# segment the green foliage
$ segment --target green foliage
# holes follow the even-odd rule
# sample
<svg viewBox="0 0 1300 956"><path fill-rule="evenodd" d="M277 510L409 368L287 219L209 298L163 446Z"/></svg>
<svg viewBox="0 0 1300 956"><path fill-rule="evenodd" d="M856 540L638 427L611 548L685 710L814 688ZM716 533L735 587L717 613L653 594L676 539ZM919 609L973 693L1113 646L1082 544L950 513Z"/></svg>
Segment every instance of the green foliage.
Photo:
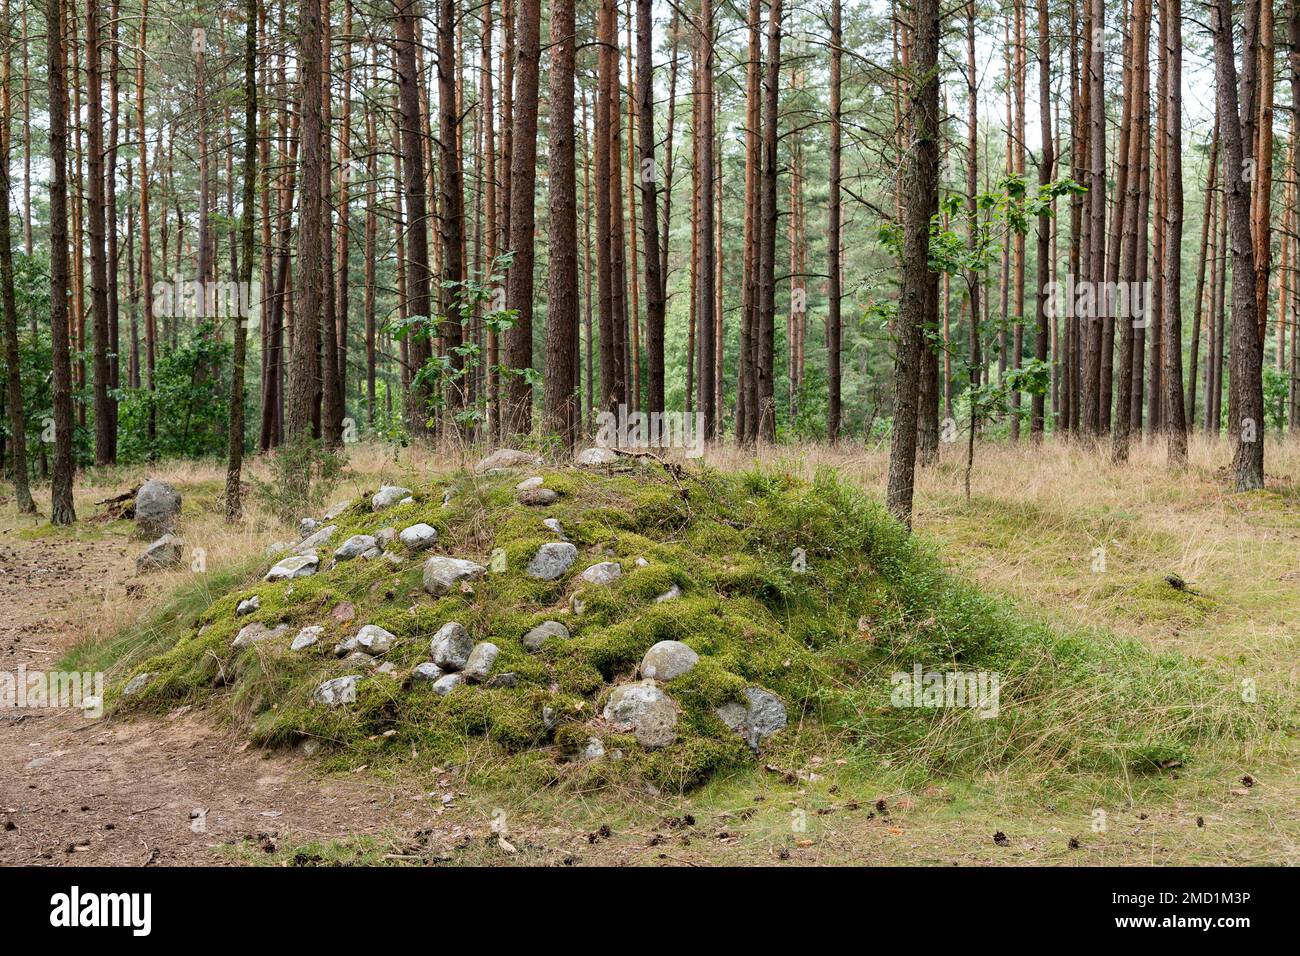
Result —
<svg viewBox="0 0 1300 956"><path fill-rule="evenodd" d="M330 491L344 475L347 461L340 452L325 447L321 440L305 436L285 443L269 456L270 480L266 481L253 477L255 491L266 507L283 520L292 522L302 515L318 509Z"/></svg>

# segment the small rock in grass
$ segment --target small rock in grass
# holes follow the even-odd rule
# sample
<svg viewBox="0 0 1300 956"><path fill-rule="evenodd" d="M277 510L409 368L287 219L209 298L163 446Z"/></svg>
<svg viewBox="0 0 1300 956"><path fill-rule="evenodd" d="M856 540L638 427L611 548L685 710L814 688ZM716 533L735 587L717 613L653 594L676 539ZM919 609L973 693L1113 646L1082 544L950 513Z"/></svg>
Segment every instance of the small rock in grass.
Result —
<svg viewBox="0 0 1300 956"><path fill-rule="evenodd" d="M673 640L665 640L655 644L645 654L641 664L640 671L643 677L660 681L670 681L691 671L699 661L699 655L684 643Z"/></svg>
<svg viewBox="0 0 1300 956"><path fill-rule="evenodd" d="M552 504L559 499L558 493L551 489L535 487L519 492L517 498L520 503L527 506L546 506Z"/></svg>
<svg viewBox="0 0 1300 956"><path fill-rule="evenodd" d="M265 577L266 581L290 580L315 574L319 566L319 558L315 551L311 551L304 554L294 555L284 559L271 568Z"/></svg>
<svg viewBox="0 0 1300 956"><path fill-rule="evenodd" d="M564 533L559 519L551 517L543 520L543 526L558 536L562 538L566 537Z"/></svg>
<svg viewBox="0 0 1300 956"><path fill-rule="evenodd" d="M378 655L386 653L393 645L397 639L395 635L376 625L365 625L360 629L355 638L357 647L363 651L372 655Z"/></svg>
<svg viewBox="0 0 1300 956"><path fill-rule="evenodd" d="M501 650L494 644L490 642L480 642L474 646L463 668L462 672L466 679L476 683L486 680L496 659Z"/></svg>
<svg viewBox="0 0 1300 956"><path fill-rule="evenodd" d="M585 611L586 601L577 594L573 594L570 598L569 603L571 612L575 615L580 615Z"/></svg>
<svg viewBox="0 0 1300 956"><path fill-rule="evenodd" d="M521 481L515 486L515 490L521 492L532 489L541 487L545 480L540 476L532 476Z"/></svg>
<svg viewBox="0 0 1300 956"><path fill-rule="evenodd" d="M430 642L431 660L444 670L457 671L462 670L467 664L474 649L474 642L463 626L456 622L448 622L438 631Z"/></svg>
<svg viewBox="0 0 1300 956"><path fill-rule="evenodd" d="M577 549L573 544L566 542L550 542L540 547L526 568L526 575L537 580L549 581L556 580L564 574L577 558Z"/></svg>
<svg viewBox="0 0 1300 956"><path fill-rule="evenodd" d="M337 529L337 525L327 525L316 530L293 547L293 554L302 554L326 546L330 541Z"/></svg>
<svg viewBox="0 0 1300 956"><path fill-rule="evenodd" d="M440 696L445 696L449 694L457 687L464 683L464 679L460 673L451 673L443 676L434 681L431 688Z"/></svg>
<svg viewBox="0 0 1300 956"><path fill-rule="evenodd" d="M525 634L522 640L526 649L531 652L538 651L548 638L555 637L567 640L570 636L568 629L560 622L548 620L535 627Z"/></svg>
<svg viewBox="0 0 1300 956"><path fill-rule="evenodd" d="M650 562L646 558L639 556L634 560L634 565L639 568L647 567Z"/></svg>
<svg viewBox="0 0 1300 956"><path fill-rule="evenodd" d="M584 450L575 458L575 463L581 467L600 467L614 465L620 461L620 457L614 450L600 446L596 446Z"/></svg>
<svg viewBox="0 0 1300 956"><path fill-rule="evenodd" d="M320 525L318 521L310 517L306 517L301 519L298 526L300 538L305 538L317 530Z"/></svg>
<svg viewBox="0 0 1300 956"><path fill-rule="evenodd" d="M432 684L445 675L444 671L432 662L424 662L419 664L412 670L410 679L412 684Z"/></svg>
<svg viewBox="0 0 1300 956"><path fill-rule="evenodd" d="M124 687L121 694L122 697L131 697L141 692L156 676L154 673L147 672L143 672L134 676Z"/></svg>
<svg viewBox="0 0 1300 956"><path fill-rule="evenodd" d="M332 707L355 702L357 697L357 685L362 679L362 675L348 675L326 681L317 687L313 694L313 701Z"/></svg>
<svg viewBox="0 0 1300 956"><path fill-rule="evenodd" d="M150 544L142 554L137 558L136 565L137 573L175 567L182 563L183 553L183 541L174 535L167 533Z"/></svg>
<svg viewBox="0 0 1300 956"><path fill-rule="evenodd" d="M377 663L375 659L361 650L356 650L349 654L343 659L344 663L359 667L374 667Z"/></svg>
<svg viewBox="0 0 1300 956"><path fill-rule="evenodd" d="M405 562L405 558L398 552L390 550L383 553L383 557L390 565L397 566L402 566Z"/></svg>
<svg viewBox="0 0 1300 956"><path fill-rule="evenodd" d="M319 625L310 625L301 629L291 642L290 647L291 651L298 651L317 644L325 629Z"/></svg>
<svg viewBox="0 0 1300 956"><path fill-rule="evenodd" d="M598 759L604 756L606 751L602 741L594 736L588 738L587 742L581 754L582 760L591 760Z"/></svg>
<svg viewBox="0 0 1300 956"><path fill-rule="evenodd" d="M287 632L290 627L285 623L272 629L261 623L252 623L242 628L231 644L231 648L242 649L275 637Z"/></svg>
<svg viewBox="0 0 1300 956"><path fill-rule="evenodd" d="M323 516L326 521L334 520L346 511L353 503L353 499L347 499L335 503Z"/></svg>
<svg viewBox="0 0 1300 956"><path fill-rule="evenodd" d="M621 576L622 572L621 566L616 562L602 562L585 569L580 576L582 580L592 584L601 585L609 584Z"/></svg>
<svg viewBox="0 0 1300 956"><path fill-rule="evenodd" d="M398 486L383 485L371 500L372 510L376 512L386 509L402 501L413 493L410 489Z"/></svg>
<svg viewBox="0 0 1300 956"><path fill-rule="evenodd" d="M486 571L482 566L470 561L442 556L433 556L426 561L423 573L423 584L425 591L435 597L442 597L460 583L480 577Z"/></svg>
<svg viewBox="0 0 1300 956"><path fill-rule="evenodd" d="M396 670L396 666L390 661L385 661L376 668L376 673L381 674L393 674Z"/></svg>
<svg viewBox="0 0 1300 956"><path fill-rule="evenodd" d="M787 726L787 717L784 704L778 696L762 688L750 686L743 689L746 702L732 701L716 709L717 716L730 728L742 736L751 749L757 751L760 741Z"/></svg>
<svg viewBox="0 0 1300 956"><path fill-rule="evenodd" d="M485 687L492 689L508 689L515 688L518 683L517 675L513 672L505 672L500 674L491 676L485 683Z"/></svg>
<svg viewBox="0 0 1300 956"><path fill-rule="evenodd" d="M681 597L683 593L680 587L674 583L669 590L659 595L655 599L655 603L661 603Z"/></svg>
<svg viewBox="0 0 1300 956"><path fill-rule="evenodd" d="M427 549L436 543L438 535L436 529L426 523L418 523L405 529L400 533L399 538L404 547L411 552L419 552Z"/></svg>
<svg viewBox="0 0 1300 956"><path fill-rule="evenodd" d="M507 448L502 448L496 450L478 462L475 467L475 472L480 474L500 469L518 468L528 466L536 466L541 464L541 457L535 454Z"/></svg>
<svg viewBox="0 0 1300 956"><path fill-rule="evenodd" d="M396 538L398 533L396 528L390 527L385 527L376 532L374 536L378 546L382 549L387 549Z"/></svg>
<svg viewBox="0 0 1300 956"><path fill-rule="evenodd" d="M357 534L350 537L333 553L337 561L346 561L356 558L375 548L377 541L372 535Z"/></svg>
<svg viewBox="0 0 1300 956"><path fill-rule="evenodd" d="M356 615L356 609L354 604L345 601L336 605L331 613L332 618L337 622L342 623L347 623L354 619Z"/></svg>
<svg viewBox="0 0 1300 956"><path fill-rule="evenodd" d="M260 596L254 595L253 597L239 602L234 615L238 618L253 613L260 609Z"/></svg>
<svg viewBox="0 0 1300 956"><path fill-rule="evenodd" d="M542 721L544 729L548 732L553 731L559 722L558 714L554 708L550 706L543 706L542 713Z"/></svg>
<svg viewBox="0 0 1300 956"><path fill-rule="evenodd" d="M636 683L620 685L611 694L603 712L604 719L614 724L631 727L639 743L646 748L657 748L671 745L676 739L677 708L673 700L650 680Z"/></svg>
<svg viewBox="0 0 1300 956"><path fill-rule="evenodd" d="M357 650L359 646L356 635L354 635L335 645L333 652L337 657L341 657Z"/></svg>

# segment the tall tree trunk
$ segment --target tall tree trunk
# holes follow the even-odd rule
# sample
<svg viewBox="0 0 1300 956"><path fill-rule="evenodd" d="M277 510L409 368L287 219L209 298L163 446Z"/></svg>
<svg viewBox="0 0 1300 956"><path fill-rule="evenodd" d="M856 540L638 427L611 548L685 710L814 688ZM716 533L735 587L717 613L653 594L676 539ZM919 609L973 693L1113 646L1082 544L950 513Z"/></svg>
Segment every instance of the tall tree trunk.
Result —
<svg viewBox="0 0 1300 956"><path fill-rule="evenodd" d="M1088 257L1088 281L1093 283L1094 294L1104 287L1106 247L1105 89L1104 0L1085 0L1090 6L1091 33L1085 32L1088 53L1087 82L1089 93L1088 124L1089 128ZM1082 428L1084 433L1094 439L1100 436L1102 427L1101 402L1110 400L1100 394L1103 323L1097 309L1094 314L1081 318L1082 333L1085 339L1082 384Z"/></svg>
<svg viewBox="0 0 1300 956"><path fill-rule="evenodd" d="M636 94L640 166L639 181L641 187L646 304L647 408L651 413L665 410L664 358L665 310L665 286L661 270L657 191L658 180L655 153L652 22L652 0L636 0L637 21Z"/></svg>
<svg viewBox="0 0 1300 956"><path fill-rule="evenodd" d="M1174 467L1184 467L1187 461L1187 423L1182 402L1181 266L1183 215L1181 82L1182 74L1181 0L1161 0L1161 34L1164 47L1166 101L1160 106L1164 111L1164 142L1159 145L1163 155L1165 190L1164 260L1162 266L1164 277L1163 322L1163 382L1165 390L1164 419L1168 441L1168 463Z"/></svg>
<svg viewBox="0 0 1300 956"><path fill-rule="evenodd" d="M759 233L755 362L757 440L774 443L776 432L776 415L774 385L775 247L778 215L777 202L777 136L782 20L782 0L771 0L767 34L768 46L763 87Z"/></svg>
<svg viewBox="0 0 1300 956"><path fill-rule="evenodd" d="M64 59L64 12L62 0L46 0L46 29L50 178L49 196L50 214L50 305L53 411L55 442L52 484L51 522L56 525L71 525L76 519L73 495L73 409L68 304L67 165L67 110Z"/></svg>
<svg viewBox="0 0 1300 956"><path fill-rule="evenodd" d="M842 338L841 300L842 294L841 257L841 159L842 143L841 110L842 60L842 0L832 0L830 19L830 127L827 243L828 311L826 328L828 401L827 410L827 435L832 444L837 441L841 424L842 383L841 378Z"/></svg>
<svg viewBox="0 0 1300 956"><path fill-rule="evenodd" d="M91 302L94 352L92 361L95 422L95 460L97 467L111 464L115 459L113 424L109 393L109 318L108 313L105 208L103 82L101 63L101 26L98 0L87 0L86 12L87 114L89 197L88 224L91 272Z"/></svg>
<svg viewBox="0 0 1300 956"><path fill-rule="evenodd" d="M1189 369L1185 403L1185 422L1188 429L1194 429L1196 417L1196 392L1198 380L1198 366L1207 265L1211 257L1212 230L1216 215L1216 175L1218 162L1219 138L1216 122L1208 160L1207 182L1203 204L1202 231L1198 261L1192 332L1190 344ZM1215 282L1213 270L1211 276L1211 290Z"/></svg>
<svg viewBox="0 0 1300 956"><path fill-rule="evenodd" d="M697 41L701 44L697 96L699 100L701 124L698 132L701 193L700 203L699 274L697 318L698 366L697 386L698 394L697 408L703 413L706 440L716 440L718 427L715 403L715 321L716 260L715 256L714 131L713 59L714 52L713 0L700 0L700 15Z"/></svg>
<svg viewBox="0 0 1300 956"><path fill-rule="evenodd" d="M1037 0L1037 14L1040 126L1042 132L1042 155L1039 165L1039 185L1043 188L1053 181L1055 160L1053 137L1048 131L1052 130L1051 101L1051 49L1047 0ZM1050 334L1047 307L1047 293L1052 274L1051 242L1053 218L1050 210L1045 210L1038 220L1036 277L1037 281L1035 358L1042 363L1047 359ZM1044 395L1036 394L1032 396L1030 429L1032 441L1041 441L1045 422L1045 406Z"/></svg>

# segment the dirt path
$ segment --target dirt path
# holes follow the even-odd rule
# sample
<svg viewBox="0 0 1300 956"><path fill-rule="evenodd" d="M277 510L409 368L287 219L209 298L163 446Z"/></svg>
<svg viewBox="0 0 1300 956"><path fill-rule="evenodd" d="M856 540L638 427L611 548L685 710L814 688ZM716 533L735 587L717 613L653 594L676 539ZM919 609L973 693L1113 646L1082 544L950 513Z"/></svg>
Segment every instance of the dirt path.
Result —
<svg viewBox="0 0 1300 956"><path fill-rule="evenodd" d="M290 753L263 753L248 747L205 716L181 709L163 718L130 721L90 720L76 710L0 709L0 864L83 865L173 865L222 863L233 858L222 845L244 843L267 851L286 836L301 841L436 827L453 830L456 822L446 816L432 819L417 791L371 780L312 779L307 762ZM80 635L105 590L129 574L131 543L115 536L76 543L49 539L26 541L9 529L0 535L0 671L48 670Z"/></svg>

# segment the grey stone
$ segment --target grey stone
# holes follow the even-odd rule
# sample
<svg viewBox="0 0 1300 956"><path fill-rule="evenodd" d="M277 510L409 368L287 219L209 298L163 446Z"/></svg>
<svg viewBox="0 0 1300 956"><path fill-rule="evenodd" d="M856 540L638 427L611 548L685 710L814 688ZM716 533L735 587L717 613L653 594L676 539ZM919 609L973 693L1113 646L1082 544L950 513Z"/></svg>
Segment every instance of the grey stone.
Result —
<svg viewBox="0 0 1300 956"><path fill-rule="evenodd" d="M306 538L320 527L320 523L313 518L307 517L300 520L299 525L299 532L300 538Z"/></svg>
<svg viewBox="0 0 1300 956"><path fill-rule="evenodd" d="M435 544L438 536L436 529L426 523L417 523L401 531L399 538L403 546L409 551L413 553L424 551Z"/></svg>
<svg viewBox="0 0 1300 956"><path fill-rule="evenodd" d="M516 499L525 506L548 506L559 500L559 494L551 489L536 487L519 492Z"/></svg>
<svg viewBox="0 0 1300 956"><path fill-rule="evenodd" d="M318 529L293 547L293 554L303 554L325 546L329 543L337 529L337 525L328 525Z"/></svg>
<svg viewBox="0 0 1300 956"><path fill-rule="evenodd" d="M576 593L570 596L569 604L571 612L575 615L581 615L585 610L585 601Z"/></svg>
<svg viewBox="0 0 1300 956"><path fill-rule="evenodd" d="M348 675L326 681L317 687L313 694L313 701L332 707L355 702L357 695L357 684L363 679L362 675Z"/></svg>
<svg viewBox="0 0 1300 956"><path fill-rule="evenodd" d="M290 580L315 574L319 566L319 558L314 550L303 554L291 556L282 560L270 569L265 577L265 581L273 581Z"/></svg>
<svg viewBox="0 0 1300 956"><path fill-rule="evenodd" d="M451 673L443 676L434 681L432 688L439 696L445 696L451 693L455 688L460 686L464 683L464 679L460 673Z"/></svg>
<svg viewBox="0 0 1300 956"><path fill-rule="evenodd" d="M376 548L377 541L373 536L361 534L350 536L334 553L335 560L344 561L353 559L362 555L366 552Z"/></svg>
<svg viewBox="0 0 1300 956"><path fill-rule="evenodd" d="M655 599L655 603L661 603L679 598L683 593L680 587L674 583L669 590L659 595Z"/></svg>
<svg viewBox="0 0 1300 956"><path fill-rule="evenodd" d="M402 566L405 562L405 558L399 553L395 551L385 551L383 557L390 565L397 566Z"/></svg>
<svg viewBox="0 0 1300 956"><path fill-rule="evenodd" d="M620 457L614 450L599 446L584 449L575 459L575 463L581 467L601 467L613 465L620 462Z"/></svg>
<svg viewBox="0 0 1300 956"><path fill-rule="evenodd" d="M526 574L532 578L545 581L556 580L566 572L576 559L578 552L573 544L565 542L550 542L540 547L526 568Z"/></svg>
<svg viewBox="0 0 1300 956"><path fill-rule="evenodd" d="M401 506L412 505L415 503L415 499L411 496L407 496L397 503Z"/></svg>
<svg viewBox="0 0 1300 956"><path fill-rule="evenodd" d="M502 448L496 450L478 462L474 470L481 474L500 469L518 468L528 466L536 466L541 464L541 457L535 454L507 448Z"/></svg>
<svg viewBox="0 0 1300 956"><path fill-rule="evenodd" d="M580 576L582 580L588 583L599 585L609 584L621 576L622 572L621 566L616 562L602 562L591 566L584 570Z"/></svg>
<svg viewBox="0 0 1300 956"><path fill-rule="evenodd" d="M463 675L468 680L477 684L487 679L494 663L500 652L499 648L491 642L480 642L474 646L462 670Z"/></svg>
<svg viewBox="0 0 1300 956"><path fill-rule="evenodd" d="M356 636L357 647L363 651L372 655L379 655L385 653L392 648L397 639L395 635L376 625L365 625L358 632Z"/></svg>
<svg viewBox="0 0 1300 956"><path fill-rule="evenodd" d="M381 557L384 552L376 545L361 553L358 557L359 560L372 560Z"/></svg>
<svg viewBox="0 0 1300 956"><path fill-rule="evenodd" d="M383 485L371 500L372 510L377 512L391 507L411 495L411 489L398 486Z"/></svg>
<svg viewBox="0 0 1300 956"><path fill-rule="evenodd" d="M176 567L183 562L183 540L168 532L151 543L137 559L136 564L137 573Z"/></svg>
<svg viewBox="0 0 1300 956"><path fill-rule="evenodd" d="M647 567L650 563L646 558L639 556L634 560L634 565L639 568Z"/></svg>
<svg viewBox="0 0 1300 956"><path fill-rule="evenodd" d="M301 629L291 642L290 647L292 651L302 650L317 644L325 629L318 625L310 625Z"/></svg>
<svg viewBox="0 0 1300 956"><path fill-rule="evenodd" d="M360 650L356 650L349 654L343 659L344 663L359 667L373 668L377 662L371 656Z"/></svg>
<svg viewBox="0 0 1300 956"><path fill-rule="evenodd" d="M290 549L294 546L292 542L279 541L268 545L264 553L269 557L273 557Z"/></svg>
<svg viewBox="0 0 1300 956"><path fill-rule="evenodd" d="M156 676L154 673L147 672L143 672L134 676L124 687L121 694L122 697L131 697L141 692Z"/></svg>
<svg viewBox="0 0 1300 956"><path fill-rule="evenodd" d="M542 720L544 729L548 732L553 731L560 721L557 713L553 707L549 706L543 706L542 713Z"/></svg>
<svg viewBox="0 0 1300 956"><path fill-rule="evenodd" d="M240 630L232 643L231 648L240 649L254 645L286 633L289 629L288 624L282 624L272 629L261 623L255 622L247 625Z"/></svg>
<svg viewBox="0 0 1300 956"><path fill-rule="evenodd" d="M378 547L386 550L397 537L397 529L392 527L385 527L376 532L374 536Z"/></svg>
<svg viewBox="0 0 1300 956"><path fill-rule="evenodd" d="M691 671L699 661L699 655L684 643L673 640L665 640L655 644L646 652L641 663L640 672L643 677L660 681L670 681Z"/></svg>
<svg viewBox="0 0 1300 956"><path fill-rule="evenodd" d="M138 533L143 537L156 538L175 530L182 508L182 497L171 484L155 479L149 479L140 488L137 494L135 504L135 520Z"/></svg>
<svg viewBox="0 0 1300 956"><path fill-rule="evenodd" d="M522 640L526 649L531 652L538 651L548 638L555 637L567 640L570 636L568 629L560 622L548 620L535 627L525 634Z"/></svg>
<svg viewBox="0 0 1300 956"><path fill-rule="evenodd" d="M650 680L621 685L612 692L603 711L603 718L613 724L631 728L639 743L646 748L656 748L671 745L676 739L677 708L673 700Z"/></svg>
<svg viewBox="0 0 1300 956"><path fill-rule="evenodd" d="M553 517L542 520L543 526L561 538L566 538L559 519Z"/></svg>
<svg viewBox="0 0 1300 956"><path fill-rule="evenodd" d="M413 685L420 684L432 684L444 675L444 671L432 662L424 662L417 665L412 671L410 680Z"/></svg>
<svg viewBox="0 0 1300 956"><path fill-rule="evenodd" d="M347 499L335 503L323 516L326 521L330 521L336 519L354 504L352 499Z"/></svg>
<svg viewBox="0 0 1300 956"><path fill-rule="evenodd" d="M731 729L741 735L752 749L757 751L760 741L786 727L787 717L784 704L778 696L762 688L751 686L742 690L747 702L732 701L716 709L717 716Z"/></svg>
<svg viewBox="0 0 1300 956"><path fill-rule="evenodd" d="M589 737L580 756L584 760L591 760L598 759L604 756L606 752L603 743L599 738L593 737Z"/></svg>
<svg viewBox="0 0 1300 956"><path fill-rule="evenodd" d="M540 476L533 476L523 480L516 484L515 490L519 492L541 487L545 480Z"/></svg>
<svg viewBox="0 0 1300 956"><path fill-rule="evenodd" d="M347 654L357 651L359 644L356 636L354 635L335 645L333 652L337 657L342 657Z"/></svg>
<svg viewBox="0 0 1300 956"><path fill-rule="evenodd" d="M252 597L239 603L234 614L238 618L253 613L260 609L260 598L257 594Z"/></svg>
<svg viewBox="0 0 1300 956"><path fill-rule="evenodd" d="M474 642L463 626L456 622L449 622L439 629L431 641L430 649L432 661L444 670L459 671L466 666L474 649Z"/></svg>
<svg viewBox="0 0 1300 956"><path fill-rule="evenodd" d="M470 561L442 556L432 556L425 562L423 574L423 584L425 591L436 597L442 597L460 583L480 577L486 571L482 566Z"/></svg>
<svg viewBox="0 0 1300 956"><path fill-rule="evenodd" d="M492 689L511 689L516 687L518 683L517 675L513 672L505 672L500 674L491 676L485 683L486 687Z"/></svg>

